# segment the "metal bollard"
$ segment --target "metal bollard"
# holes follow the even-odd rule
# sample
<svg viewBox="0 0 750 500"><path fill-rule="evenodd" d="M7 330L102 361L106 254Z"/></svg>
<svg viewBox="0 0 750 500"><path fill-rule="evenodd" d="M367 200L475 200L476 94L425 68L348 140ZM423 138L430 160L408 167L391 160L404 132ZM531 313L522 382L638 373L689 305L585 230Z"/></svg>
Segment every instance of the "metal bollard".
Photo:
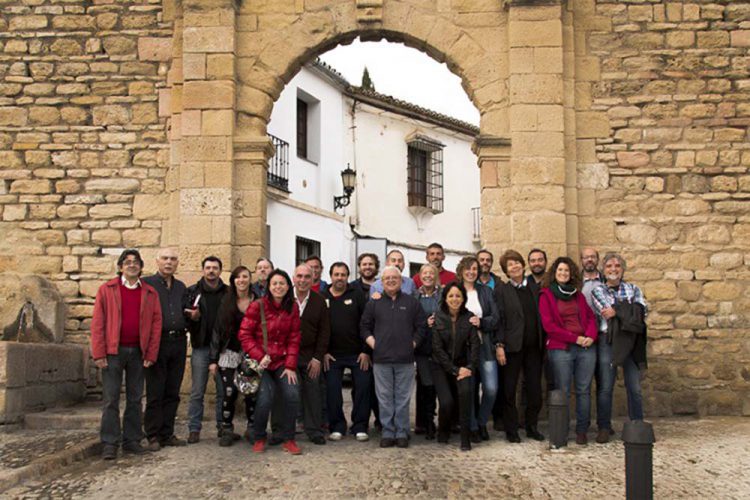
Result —
<svg viewBox="0 0 750 500"><path fill-rule="evenodd" d="M622 436L625 448L626 496L627 500L653 500L653 445L655 438L652 425L643 421L625 422Z"/></svg>
<svg viewBox="0 0 750 500"><path fill-rule="evenodd" d="M567 446L569 427L569 399L567 394L561 390L554 390L549 393L548 403L549 413L549 445L550 449L557 449Z"/></svg>

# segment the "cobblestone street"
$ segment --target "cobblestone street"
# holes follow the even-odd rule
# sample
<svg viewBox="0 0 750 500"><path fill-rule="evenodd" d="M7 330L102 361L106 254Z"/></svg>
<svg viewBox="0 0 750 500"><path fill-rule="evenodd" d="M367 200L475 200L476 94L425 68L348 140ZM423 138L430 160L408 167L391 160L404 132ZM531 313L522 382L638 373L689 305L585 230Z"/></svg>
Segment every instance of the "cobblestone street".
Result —
<svg viewBox="0 0 750 500"><path fill-rule="evenodd" d="M123 457L110 464L94 458L64 470L56 478L39 478L4 493L7 498L307 498L373 497L474 498L507 497L530 498L620 498L624 496L624 448L619 439L605 445L590 444L584 448L571 443L566 451L549 452L545 443L525 441L520 445L511 445L500 439L501 434L492 432L492 442L478 445L469 454L458 451L457 435L448 446L441 446L415 435L409 450L379 449L377 438L362 444L350 439L317 447L301 439L305 455L293 458L278 447L271 447L264 455L252 455L247 443L241 442L228 449L218 447L216 438L205 432L200 444L182 448L169 448L145 457ZM659 420L654 423L657 440L654 456L655 498L747 498L750 494L750 420L739 418L713 418L698 420Z"/></svg>

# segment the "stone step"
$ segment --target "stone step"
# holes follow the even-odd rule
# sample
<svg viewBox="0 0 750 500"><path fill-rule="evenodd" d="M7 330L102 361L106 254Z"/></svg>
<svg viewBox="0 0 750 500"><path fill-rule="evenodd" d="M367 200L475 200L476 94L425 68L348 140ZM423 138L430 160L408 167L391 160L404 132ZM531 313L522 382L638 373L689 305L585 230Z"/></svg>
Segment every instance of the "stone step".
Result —
<svg viewBox="0 0 750 500"><path fill-rule="evenodd" d="M27 413L24 418L24 426L26 429L39 430L85 430L98 429L101 418L101 402L96 403L87 403L71 407L59 408L55 408L40 412L34 413Z"/></svg>

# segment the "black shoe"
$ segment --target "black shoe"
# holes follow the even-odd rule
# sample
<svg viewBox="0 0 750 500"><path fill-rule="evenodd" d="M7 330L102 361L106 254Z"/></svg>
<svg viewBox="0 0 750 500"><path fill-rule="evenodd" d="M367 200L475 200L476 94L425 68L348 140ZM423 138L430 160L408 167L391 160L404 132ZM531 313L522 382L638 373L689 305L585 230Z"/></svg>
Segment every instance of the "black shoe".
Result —
<svg viewBox="0 0 750 500"><path fill-rule="evenodd" d="M526 434L528 438L538 441L543 441L545 440L545 436L538 431L536 427L530 427L526 428Z"/></svg>
<svg viewBox="0 0 750 500"><path fill-rule="evenodd" d="M183 439L178 438L173 434L170 438L160 441L160 445L163 447L169 447L167 446L176 447L186 446L187 442Z"/></svg>
<svg viewBox="0 0 750 500"><path fill-rule="evenodd" d="M461 443L460 447L461 451L468 451L472 448L471 444L473 440L471 435L476 434L473 432L461 432Z"/></svg>
<svg viewBox="0 0 750 500"><path fill-rule="evenodd" d="M454 434L459 434L460 432L460 427L457 425L453 425L451 428L451 433Z"/></svg>
<svg viewBox="0 0 750 500"><path fill-rule="evenodd" d="M117 450L118 450L117 446L110 444L104 444L102 450L102 456L101 454L103 460L113 460L117 458Z"/></svg>
<svg viewBox="0 0 750 500"><path fill-rule="evenodd" d="M521 443L520 435L516 432L506 432L506 438L508 442L513 443Z"/></svg>
<svg viewBox="0 0 750 500"><path fill-rule="evenodd" d="M139 442L134 442L122 445L123 453L128 454L140 455L148 452L148 450L142 446Z"/></svg>
<svg viewBox="0 0 750 500"><path fill-rule="evenodd" d="M380 443L380 447L383 448L389 448L395 446L396 442L394 439L390 438L381 438Z"/></svg>
<svg viewBox="0 0 750 500"><path fill-rule="evenodd" d="M436 429L435 425L433 422L429 422L427 427L426 430L425 439L429 440L433 440L435 439Z"/></svg>
<svg viewBox="0 0 750 500"><path fill-rule="evenodd" d="M396 441L396 447L401 448L408 448L409 446L409 439L407 438L397 438Z"/></svg>
<svg viewBox="0 0 750 500"><path fill-rule="evenodd" d="M325 445L326 443L326 439L322 436L317 436L310 438L311 442L316 445Z"/></svg>
<svg viewBox="0 0 750 500"><path fill-rule="evenodd" d="M479 431L471 431L470 436L470 441L473 443L480 443L482 440Z"/></svg>
<svg viewBox="0 0 750 500"><path fill-rule="evenodd" d="M504 424L502 420L503 419L495 419L493 422L493 430L499 432L503 431L504 429Z"/></svg>
<svg viewBox="0 0 750 500"><path fill-rule="evenodd" d="M226 447L231 446L234 442L234 440L232 434L234 434L230 431L228 432L223 432L220 437L219 440L219 446Z"/></svg>
<svg viewBox="0 0 750 500"><path fill-rule="evenodd" d="M486 425L481 425L483 426L479 426L479 434L481 438L481 440L485 441L489 441L490 438Z"/></svg>
<svg viewBox="0 0 750 500"><path fill-rule="evenodd" d="M447 444L449 440L450 436L450 432L438 432L437 435L437 442L441 444Z"/></svg>
<svg viewBox="0 0 750 500"><path fill-rule="evenodd" d="M268 439L268 445L273 446L275 446L281 444L284 440L281 438L277 436L273 436Z"/></svg>

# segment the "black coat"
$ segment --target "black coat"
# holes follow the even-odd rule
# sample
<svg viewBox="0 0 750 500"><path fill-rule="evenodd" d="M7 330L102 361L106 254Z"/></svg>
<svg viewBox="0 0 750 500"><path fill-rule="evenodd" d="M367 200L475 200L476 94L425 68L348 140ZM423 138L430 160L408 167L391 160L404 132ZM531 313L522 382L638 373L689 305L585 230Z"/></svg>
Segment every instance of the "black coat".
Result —
<svg viewBox="0 0 750 500"><path fill-rule="evenodd" d="M509 353L520 352L523 346L525 324L523 307L512 284L508 282L496 287L494 291L498 309L501 317L501 322L497 337L498 343L504 344L505 351ZM527 281L527 285L532 294L534 306L538 319L538 343L540 350L544 349L544 336L538 310L539 287L531 277Z"/></svg>
<svg viewBox="0 0 750 500"><path fill-rule="evenodd" d="M458 376L459 368L464 367L470 369L475 375L479 362L479 339L476 328L469 321L473 314L467 312L459 316L455 324L452 321L451 317L442 311L437 311L432 334L432 359L444 370L454 376Z"/></svg>
<svg viewBox="0 0 750 500"><path fill-rule="evenodd" d="M627 357L632 353L633 359L639 369L647 369L646 353L647 331L645 320L645 311L643 305L636 303L617 303L614 307L617 315L608 321L608 327L606 341L612 345L612 366L621 366Z"/></svg>
<svg viewBox="0 0 750 500"><path fill-rule="evenodd" d="M223 296L228 290L228 286L220 280L217 288L212 290L205 286L204 280L200 279L197 283L187 288L186 296L186 308L192 308L197 298L198 302L198 308L200 312L200 318L196 321L188 320L188 329L190 333L191 344L194 348L208 346L209 347L215 322L208 324L207 317L218 318L218 312L219 306L210 314L208 310L209 306L206 301L206 294L218 294L222 297L217 301L220 303Z"/></svg>

